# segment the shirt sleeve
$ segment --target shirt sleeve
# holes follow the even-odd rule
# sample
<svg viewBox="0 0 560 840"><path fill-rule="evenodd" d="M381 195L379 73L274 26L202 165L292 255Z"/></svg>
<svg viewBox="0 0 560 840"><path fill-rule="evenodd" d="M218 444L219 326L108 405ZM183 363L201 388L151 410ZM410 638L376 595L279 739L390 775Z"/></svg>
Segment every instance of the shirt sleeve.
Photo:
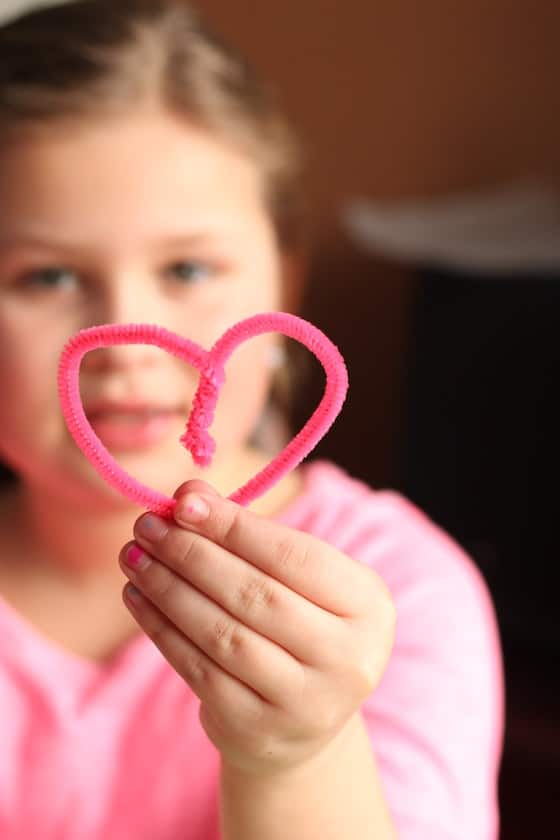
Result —
<svg viewBox="0 0 560 840"><path fill-rule="evenodd" d="M379 769L382 785L400 840L495 840L498 836L498 776L503 737L504 699L502 659L494 608L484 580L471 558L449 537L400 494L386 491L384 495L386 515L382 525L377 523L354 556L377 570L391 591L398 612L392 656L380 684L363 705L362 712Z"/></svg>

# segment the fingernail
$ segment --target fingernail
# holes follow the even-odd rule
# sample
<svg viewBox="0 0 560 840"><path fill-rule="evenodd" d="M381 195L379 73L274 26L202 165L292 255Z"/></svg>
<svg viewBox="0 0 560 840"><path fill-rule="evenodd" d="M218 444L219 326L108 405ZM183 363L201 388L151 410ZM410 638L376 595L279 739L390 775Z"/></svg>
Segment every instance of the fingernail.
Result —
<svg viewBox="0 0 560 840"><path fill-rule="evenodd" d="M140 603L143 598L142 594L138 588L131 584L128 584L125 588L125 594L126 598L136 605Z"/></svg>
<svg viewBox="0 0 560 840"><path fill-rule="evenodd" d="M136 528L139 534L148 540L155 542L163 538L168 530L168 525L165 520L152 514L147 514L140 519L136 525Z"/></svg>
<svg viewBox="0 0 560 840"><path fill-rule="evenodd" d="M137 544L133 544L127 551L124 559L126 564L131 568L138 570L143 570L151 563L151 559L145 554Z"/></svg>
<svg viewBox="0 0 560 840"><path fill-rule="evenodd" d="M174 512L175 518L179 523L192 524L201 522L208 518L210 512L210 508L208 504L203 498L193 493L189 493L179 501Z"/></svg>

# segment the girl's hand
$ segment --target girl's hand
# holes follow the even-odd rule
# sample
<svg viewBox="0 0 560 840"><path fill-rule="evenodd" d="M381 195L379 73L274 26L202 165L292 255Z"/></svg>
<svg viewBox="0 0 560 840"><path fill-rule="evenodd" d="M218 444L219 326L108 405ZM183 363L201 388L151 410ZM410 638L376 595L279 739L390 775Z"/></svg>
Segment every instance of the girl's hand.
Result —
<svg viewBox="0 0 560 840"><path fill-rule="evenodd" d="M387 664L394 637L395 610L387 587L376 573L315 537L261 517L218 495L206 482L194 480L181 485L174 496L178 501L172 522L145 513L134 525L136 543L128 543L119 554L122 569L142 594L132 603L129 584L124 589L125 601L148 636L201 700L200 717L202 726L228 765L252 773L272 773L299 766L323 750L355 715L364 699L375 689ZM132 569L127 563L127 552L132 548Z"/></svg>

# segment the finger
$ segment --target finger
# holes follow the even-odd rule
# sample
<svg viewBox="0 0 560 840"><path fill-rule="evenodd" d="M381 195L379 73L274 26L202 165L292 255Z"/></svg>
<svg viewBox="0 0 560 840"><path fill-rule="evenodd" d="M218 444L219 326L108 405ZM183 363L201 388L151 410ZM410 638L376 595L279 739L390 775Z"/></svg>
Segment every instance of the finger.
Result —
<svg viewBox="0 0 560 840"><path fill-rule="evenodd" d="M246 561L199 534L193 533L170 523L163 537L155 544L143 537L136 525L134 531L137 542L169 568L245 625L289 651L295 658L307 664L317 666L325 664L325 654L333 651L330 642L342 629L334 625L339 619Z"/></svg>
<svg viewBox="0 0 560 840"><path fill-rule="evenodd" d="M227 719L231 719L231 709L235 710L235 719L239 720L241 729L244 720L258 720L262 715L264 700L249 687L225 671L190 640L148 599L141 592L139 597L132 600L129 593L131 588L129 583L123 590L123 600L128 609L132 612L142 629L153 642L176 672L186 681L200 700L211 708L212 713Z"/></svg>
<svg viewBox="0 0 560 840"><path fill-rule="evenodd" d="M146 556L133 568L124 560L131 543L122 550L120 557L121 566L124 572L145 597L161 611L175 627L224 670L251 688L268 702L279 706L287 697L293 697L294 692L298 692L302 683L304 666L282 648L257 633L233 617L212 600L192 586L155 558Z"/></svg>
<svg viewBox="0 0 560 840"><path fill-rule="evenodd" d="M256 514L198 485L197 492L183 489L173 513L175 521L182 527L202 535L250 563L322 608L342 617L350 617L370 602L364 592L365 584L372 580L363 566L317 538ZM201 505L207 509L206 516L202 511Z"/></svg>
<svg viewBox="0 0 560 840"><path fill-rule="evenodd" d="M173 498L178 499L190 492L197 492L199 491L208 493L217 496L221 496L216 489L206 481L199 479L192 479L185 482L179 486L173 495Z"/></svg>

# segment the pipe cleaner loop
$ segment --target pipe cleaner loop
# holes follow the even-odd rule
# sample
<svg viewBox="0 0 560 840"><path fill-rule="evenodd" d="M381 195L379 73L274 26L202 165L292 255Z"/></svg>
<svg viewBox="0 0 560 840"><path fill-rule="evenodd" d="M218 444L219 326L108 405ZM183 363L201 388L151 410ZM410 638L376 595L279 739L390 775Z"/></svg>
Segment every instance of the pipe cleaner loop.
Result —
<svg viewBox="0 0 560 840"><path fill-rule="evenodd" d="M83 409L79 387L80 364L85 354L96 348L121 344L153 344L190 364L199 371L200 380L185 431L179 440L190 452L195 463L201 466L210 466L217 445L208 430L213 421L220 390L225 381L225 364L237 347L248 339L267 332L279 332L305 345L318 359L324 368L326 379L324 395L310 419L279 455L242 487L230 495L230 499L244 506L263 494L304 459L327 432L342 408L348 390L348 376L344 361L337 347L317 328L307 321L289 313L273 312L256 315L234 325L207 351L193 342L156 325L137 324L96 326L81 331L69 339L62 350L58 371L58 393L64 419L72 437L97 472L112 486L129 499L165 517L171 517L176 500L140 483L121 468L92 429Z"/></svg>

